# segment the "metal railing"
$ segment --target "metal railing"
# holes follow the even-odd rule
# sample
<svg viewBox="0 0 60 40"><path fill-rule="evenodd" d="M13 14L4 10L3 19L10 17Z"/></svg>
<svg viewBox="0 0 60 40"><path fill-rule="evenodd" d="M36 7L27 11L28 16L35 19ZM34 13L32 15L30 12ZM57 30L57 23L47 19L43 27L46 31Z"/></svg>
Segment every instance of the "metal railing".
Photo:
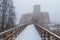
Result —
<svg viewBox="0 0 60 40"><path fill-rule="evenodd" d="M37 24L35 24L35 26L39 34L40 36L41 34L42 40L60 40L60 36L57 35L45 28Z"/></svg>
<svg viewBox="0 0 60 40"><path fill-rule="evenodd" d="M3 40L15 40L15 39L19 33L23 30L24 30L24 28L28 25L23 25L25 24L21 25L18 27L12 28L3 32L0 33L0 40L2 39Z"/></svg>

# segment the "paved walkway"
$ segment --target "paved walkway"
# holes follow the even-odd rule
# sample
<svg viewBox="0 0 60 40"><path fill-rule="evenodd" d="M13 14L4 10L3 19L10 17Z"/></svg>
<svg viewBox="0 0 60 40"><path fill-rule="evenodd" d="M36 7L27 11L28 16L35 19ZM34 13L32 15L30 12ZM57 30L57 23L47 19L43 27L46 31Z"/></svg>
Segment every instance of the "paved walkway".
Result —
<svg viewBox="0 0 60 40"><path fill-rule="evenodd" d="M30 25L26 27L24 31L23 29L23 32L14 40L42 40L34 26L35 25Z"/></svg>

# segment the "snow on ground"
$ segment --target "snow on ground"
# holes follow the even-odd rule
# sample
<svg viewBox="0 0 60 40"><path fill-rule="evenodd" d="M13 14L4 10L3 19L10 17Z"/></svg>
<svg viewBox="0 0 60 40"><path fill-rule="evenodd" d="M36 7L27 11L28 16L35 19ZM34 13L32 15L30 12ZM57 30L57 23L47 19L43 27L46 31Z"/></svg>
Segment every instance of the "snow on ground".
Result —
<svg viewBox="0 0 60 40"><path fill-rule="evenodd" d="M60 31L60 28L56 27L49 27L51 31L52 30L58 30L59 29Z"/></svg>
<svg viewBox="0 0 60 40"><path fill-rule="evenodd" d="M33 24L31 25L30 25L25 28L25 30L23 30L23 32L14 40L42 40L38 33Z"/></svg>

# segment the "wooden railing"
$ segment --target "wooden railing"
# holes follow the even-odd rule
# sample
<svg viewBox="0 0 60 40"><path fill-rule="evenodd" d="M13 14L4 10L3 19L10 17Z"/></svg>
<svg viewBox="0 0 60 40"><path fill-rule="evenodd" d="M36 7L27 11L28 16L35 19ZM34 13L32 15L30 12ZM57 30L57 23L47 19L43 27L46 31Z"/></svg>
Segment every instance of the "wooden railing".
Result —
<svg viewBox="0 0 60 40"><path fill-rule="evenodd" d="M37 24L35 24L35 26L39 34L40 36L41 34L42 40L60 40L60 36L57 35L43 27Z"/></svg>
<svg viewBox="0 0 60 40"><path fill-rule="evenodd" d="M21 25L18 27L13 28L6 31L0 33L0 40L2 39L3 40L15 40L15 39L19 33L23 30L24 30L24 28L28 25L23 24L25 25Z"/></svg>
<svg viewBox="0 0 60 40"><path fill-rule="evenodd" d="M23 31L26 27L28 25L24 24L26 25L21 25L18 27L13 28L8 30L1 33L0 34L0 40L2 39L5 40L15 40L15 39L18 35L19 33L20 35L21 31ZM37 24L35 24L35 26L39 34L40 36L41 34L42 40L60 40L60 36L59 36L48 30L41 26Z"/></svg>

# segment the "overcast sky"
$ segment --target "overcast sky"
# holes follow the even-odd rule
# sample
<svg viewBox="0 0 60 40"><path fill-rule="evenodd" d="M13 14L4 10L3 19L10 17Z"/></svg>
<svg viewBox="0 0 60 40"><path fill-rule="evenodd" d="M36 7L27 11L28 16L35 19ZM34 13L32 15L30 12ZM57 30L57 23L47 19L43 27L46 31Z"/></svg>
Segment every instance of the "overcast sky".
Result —
<svg viewBox="0 0 60 40"><path fill-rule="evenodd" d="M18 20L20 19L21 15L31 12L33 12L33 6L37 4L39 4L41 7L41 11L44 12L49 12L51 22L56 23L60 23L60 0L13 0L15 8L16 16L17 16L17 20ZM18 23L19 21L16 22Z"/></svg>

